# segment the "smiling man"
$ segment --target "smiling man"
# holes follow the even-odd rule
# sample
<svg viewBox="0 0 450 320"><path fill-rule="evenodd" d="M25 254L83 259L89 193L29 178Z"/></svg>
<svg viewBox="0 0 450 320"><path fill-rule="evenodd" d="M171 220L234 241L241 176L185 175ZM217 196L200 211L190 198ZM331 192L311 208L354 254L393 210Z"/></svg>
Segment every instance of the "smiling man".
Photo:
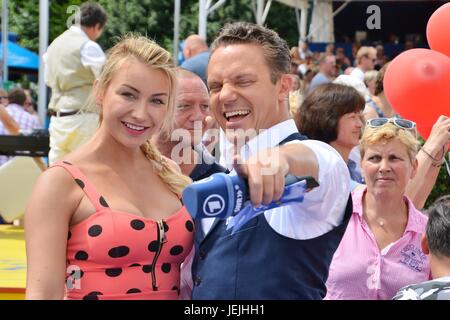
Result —
<svg viewBox="0 0 450 320"><path fill-rule="evenodd" d="M222 172L228 172L225 168L219 165L202 144L202 135L211 125L207 118L210 117L210 107L208 90L204 82L199 76L192 72L179 67L177 70L177 87L176 104L174 120L172 131L167 136L160 134L155 137L154 141L160 151L167 157L175 161L180 167L181 171L195 181L208 177L213 173Z"/></svg>
<svg viewBox="0 0 450 320"><path fill-rule="evenodd" d="M195 255L192 266L192 299L322 299L326 294L325 284L331 259L341 239L351 212L351 203L349 199L349 175L343 160L333 148L319 141L307 140L298 131L288 112L288 95L292 84L289 49L285 41L273 31L254 24L238 22L226 25L212 44L210 61L208 67L208 82L212 112L221 128L225 131L228 144L236 151L225 156L227 166L232 164L240 175L247 176L252 204L256 206L279 199L284 189L284 177L287 173L299 176L311 176L319 181L320 186L309 192L303 202L269 210L251 220L236 234L231 235L231 229L227 230L227 220L205 219L196 221L196 238ZM263 152L268 156L265 160L260 157Z"/></svg>

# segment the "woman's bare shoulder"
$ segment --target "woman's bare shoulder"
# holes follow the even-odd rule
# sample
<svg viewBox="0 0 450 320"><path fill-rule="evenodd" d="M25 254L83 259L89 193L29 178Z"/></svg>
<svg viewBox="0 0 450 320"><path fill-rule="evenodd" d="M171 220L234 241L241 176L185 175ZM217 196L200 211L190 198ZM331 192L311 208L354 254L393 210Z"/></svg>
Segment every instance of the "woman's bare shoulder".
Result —
<svg viewBox="0 0 450 320"><path fill-rule="evenodd" d="M44 201L51 205L58 206L58 202L71 207L70 203L73 203L75 208L75 203L81 199L82 193L76 183L75 180L65 168L59 166L55 166L46 169L39 177L34 187L32 196L30 201Z"/></svg>

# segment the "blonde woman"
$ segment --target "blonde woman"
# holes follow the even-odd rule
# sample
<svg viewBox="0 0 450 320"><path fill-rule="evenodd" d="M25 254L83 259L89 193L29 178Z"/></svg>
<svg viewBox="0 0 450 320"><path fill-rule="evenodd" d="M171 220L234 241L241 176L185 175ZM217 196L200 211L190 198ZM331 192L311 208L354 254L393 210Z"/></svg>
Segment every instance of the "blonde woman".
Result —
<svg viewBox="0 0 450 320"><path fill-rule="evenodd" d="M178 171L176 165L162 156L148 140L160 130L166 130L172 119L174 110L175 74L170 54L153 42L143 37L127 36L110 50L103 71L94 86L93 97L99 108L102 121L94 137L87 143L44 172L37 183L28 205L25 222L28 267L26 297L32 299L176 299L179 293L180 265L193 246L193 222L179 200L180 192L191 181Z"/></svg>
<svg viewBox="0 0 450 320"><path fill-rule="evenodd" d="M406 186L416 173L418 164L416 157L419 144L413 134L415 123L406 119L390 118L377 118L368 121L360 143L362 172L367 185L352 192L353 213L341 242L333 257L327 282L327 299L391 299L399 289L409 284L430 280L431 274L429 260L421 248L421 240L428 218L415 208L413 203L405 194Z"/></svg>

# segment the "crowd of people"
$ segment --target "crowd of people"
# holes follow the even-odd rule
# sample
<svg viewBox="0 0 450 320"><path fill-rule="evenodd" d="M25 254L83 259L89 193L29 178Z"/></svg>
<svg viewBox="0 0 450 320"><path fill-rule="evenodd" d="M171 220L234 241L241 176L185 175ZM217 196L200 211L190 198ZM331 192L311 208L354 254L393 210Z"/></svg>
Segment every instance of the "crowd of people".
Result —
<svg viewBox="0 0 450 320"><path fill-rule="evenodd" d="M304 42L291 49L275 31L252 23L236 22L224 26L208 48L205 41L195 34L188 38L186 52L189 58L182 67L176 67L169 52L153 41L139 35L127 34L108 52L99 70L92 53L102 56L94 42L105 26L106 17L98 4L86 3L81 8L81 26L72 27L50 45L47 57L47 78L52 89L51 147L56 149L49 167L40 177L29 200L25 217L27 257L27 299L192 299L196 300L275 299L450 299L450 200L444 197L427 212L421 212L445 160L450 139L450 118L446 114L437 119L429 138L422 147L417 139L416 123L399 117L384 95L382 83L387 60L380 48L362 47L356 52L354 67L341 49L328 46L325 53L317 57L318 71L315 75L310 66L314 55ZM181 193L186 186L218 172L246 177L251 205L257 207L279 200L283 193L286 175L314 177L319 186L306 191L303 200L268 210L250 220L235 234L229 227L229 219L191 217L181 200ZM71 38L71 45L64 47L64 38ZM9 130L18 130L13 121Z"/></svg>

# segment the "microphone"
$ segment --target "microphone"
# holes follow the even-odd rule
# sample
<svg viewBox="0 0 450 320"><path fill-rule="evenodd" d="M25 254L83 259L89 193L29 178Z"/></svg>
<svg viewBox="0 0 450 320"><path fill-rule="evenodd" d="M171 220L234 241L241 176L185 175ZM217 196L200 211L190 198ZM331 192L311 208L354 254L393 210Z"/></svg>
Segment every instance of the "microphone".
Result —
<svg viewBox="0 0 450 320"><path fill-rule="evenodd" d="M182 194L183 202L187 210L193 218L212 218L210 217L225 219L238 213L245 207L250 199L248 183L245 179L237 175L230 175L223 173L215 173L209 177L195 182L186 187ZM295 184L300 181L304 181L305 189L310 189L319 186L318 182L310 176L299 177L291 175L287 175L285 179L285 191L281 199L266 206L266 210L278 206L283 203L294 201L296 199L287 199L283 202L284 195L288 193L289 186Z"/></svg>

